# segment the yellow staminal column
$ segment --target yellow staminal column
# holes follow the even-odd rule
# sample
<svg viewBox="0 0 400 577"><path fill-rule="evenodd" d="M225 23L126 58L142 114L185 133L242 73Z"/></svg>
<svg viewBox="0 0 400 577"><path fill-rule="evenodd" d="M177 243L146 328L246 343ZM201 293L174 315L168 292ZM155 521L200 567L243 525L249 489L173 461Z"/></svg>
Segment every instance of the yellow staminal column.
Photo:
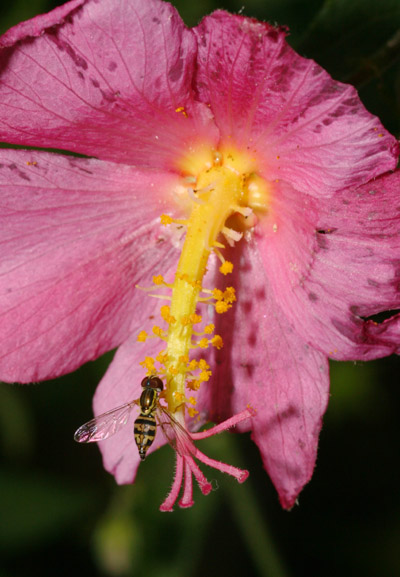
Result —
<svg viewBox="0 0 400 577"><path fill-rule="evenodd" d="M231 168L224 166L215 166L199 174L197 181L197 190L201 192L200 203L193 203L193 208L187 224L187 231L173 286L170 313L177 321L169 325L167 340L166 382L166 398L170 412L175 412L182 403L185 393L186 366L182 363L182 359L188 357L191 346L191 341L193 326L182 321L195 313L202 282L211 250L225 224L226 219L232 214L243 199L243 187L241 175Z"/></svg>

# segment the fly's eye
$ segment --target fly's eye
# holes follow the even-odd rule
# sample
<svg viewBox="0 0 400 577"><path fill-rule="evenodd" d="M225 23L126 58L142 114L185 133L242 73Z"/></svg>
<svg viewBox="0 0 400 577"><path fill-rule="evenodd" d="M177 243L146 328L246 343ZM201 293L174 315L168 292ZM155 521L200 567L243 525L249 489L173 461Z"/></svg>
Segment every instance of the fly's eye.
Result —
<svg viewBox="0 0 400 577"><path fill-rule="evenodd" d="M161 392L163 389L164 388L163 383L161 379L155 376L151 377L150 378L150 386L159 392Z"/></svg>
<svg viewBox="0 0 400 577"><path fill-rule="evenodd" d="M149 376L144 378L141 382L141 386L144 388L151 388L159 392L163 391L163 383L160 378L159 378L155 376Z"/></svg>
<svg viewBox="0 0 400 577"><path fill-rule="evenodd" d="M141 382L141 386L142 388L146 388L150 386L150 381L152 377L145 377Z"/></svg>

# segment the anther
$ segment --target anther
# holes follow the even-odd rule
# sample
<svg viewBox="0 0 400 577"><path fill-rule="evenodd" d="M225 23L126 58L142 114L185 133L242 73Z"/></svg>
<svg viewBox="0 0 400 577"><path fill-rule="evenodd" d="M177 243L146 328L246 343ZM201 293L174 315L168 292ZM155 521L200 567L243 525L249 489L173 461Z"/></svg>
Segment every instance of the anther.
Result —
<svg viewBox="0 0 400 577"><path fill-rule="evenodd" d="M200 204L206 204L207 201L198 196L197 191L198 193L198 191L190 187L187 188L187 189L189 196L195 203Z"/></svg>
<svg viewBox="0 0 400 577"><path fill-rule="evenodd" d="M170 307L167 305L165 305L160 308L161 316L168 324L173 324L177 321L176 320L170 313Z"/></svg>
<svg viewBox="0 0 400 577"><path fill-rule="evenodd" d="M251 208L249 207L244 207L237 205L233 206L232 205L232 210L235 212L240 214L246 218L250 216L253 212Z"/></svg>
<svg viewBox="0 0 400 577"><path fill-rule="evenodd" d="M140 365L147 370L147 373L152 375L156 375L157 373L155 366L155 360L151 357L145 357L145 361L140 362Z"/></svg>
<svg viewBox="0 0 400 577"><path fill-rule="evenodd" d="M192 315L187 315L183 316L180 320L181 324L184 326L192 325L200 323L202 321L202 317L200 315L194 314L190 314Z"/></svg>
<svg viewBox="0 0 400 577"><path fill-rule="evenodd" d="M177 391L174 391L173 396L175 401L177 405L180 405L184 403L185 401L185 395Z"/></svg>
<svg viewBox="0 0 400 577"><path fill-rule="evenodd" d="M182 106L175 108L175 112L180 113L182 113L185 118L189 117L188 116L187 112L185 111L185 107Z"/></svg>
<svg viewBox="0 0 400 577"><path fill-rule="evenodd" d="M187 219L177 219L170 216L171 215L162 214L160 218L161 223L164 227L165 226L172 224L172 223L185 226L189 223Z"/></svg>
<svg viewBox="0 0 400 577"><path fill-rule="evenodd" d="M201 379L199 380L204 382L208 381L212 373L211 370L207 370L207 371L204 370L199 373L198 378Z"/></svg>
<svg viewBox="0 0 400 577"><path fill-rule="evenodd" d="M227 312L231 306L232 305L228 305L226 302L220 301L219 301L215 303L215 309L217 313L221 314Z"/></svg>
<svg viewBox="0 0 400 577"><path fill-rule="evenodd" d="M243 234L225 226L224 226L221 231L227 240L230 246L234 246L234 243L240 241L243 236Z"/></svg>
<svg viewBox="0 0 400 577"><path fill-rule="evenodd" d="M223 299L226 301L224 302L232 303L236 301L236 296L234 287L227 287L224 292L223 295Z"/></svg>
<svg viewBox="0 0 400 577"><path fill-rule="evenodd" d="M222 274L226 275L232 273L233 269L233 265L230 261L226 261L226 259L221 265L219 268L219 270Z"/></svg>
<svg viewBox="0 0 400 577"><path fill-rule="evenodd" d="M168 360L168 355L163 351L161 351L156 357L157 363L158 361L161 365L165 365L165 364Z"/></svg>
<svg viewBox="0 0 400 577"><path fill-rule="evenodd" d="M212 346L213 346L219 350L223 347L223 340L221 336L220 335L216 335L208 342L210 342Z"/></svg>
<svg viewBox="0 0 400 577"><path fill-rule="evenodd" d="M156 275L152 277L152 280L155 285L164 285L165 283L164 279L162 275Z"/></svg>
<svg viewBox="0 0 400 577"><path fill-rule="evenodd" d="M166 335L164 331L159 327L158 326L154 326L152 329L153 334L161 339L166 341Z"/></svg>

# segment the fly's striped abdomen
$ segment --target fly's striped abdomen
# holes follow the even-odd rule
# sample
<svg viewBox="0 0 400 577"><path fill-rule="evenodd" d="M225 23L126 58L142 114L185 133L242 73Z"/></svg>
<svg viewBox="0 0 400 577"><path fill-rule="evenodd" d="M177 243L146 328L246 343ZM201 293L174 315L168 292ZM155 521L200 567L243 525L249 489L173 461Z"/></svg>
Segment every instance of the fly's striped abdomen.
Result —
<svg viewBox="0 0 400 577"><path fill-rule="evenodd" d="M134 433L135 441L137 445L140 457L143 461L145 459L147 451L153 442L156 434L156 421L153 413L146 415L141 413L135 421L134 424Z"/></svg>

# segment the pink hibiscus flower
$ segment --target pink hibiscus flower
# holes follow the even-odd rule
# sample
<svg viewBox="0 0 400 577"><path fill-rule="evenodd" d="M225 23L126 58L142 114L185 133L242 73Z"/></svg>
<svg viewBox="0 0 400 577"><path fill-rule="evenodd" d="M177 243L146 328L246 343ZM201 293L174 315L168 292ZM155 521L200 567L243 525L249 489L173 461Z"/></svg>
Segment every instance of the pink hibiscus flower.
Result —
<svg viewBox="0 0 400 577"><path fill-rule="evenodd" d="M197 450L192 441L238 423L241 431L250 430L284 507L290 508L313 471L322 416L327 406L329 385L328 359L374 359L399 351L400 317L395 315L378 324L372 316L399 307L400 176L394 172L398 155L397 142L360 103L354 88L334 81L315 62L300 57L286 43L284 30L219 10L189 31L172 6L159 0L73 0L62 7L14 27L0 39L0 139L6 142L26 146L67 150L90 158L30 150L0 150L1 329L0 376L5 381L31 382L60 376L115 347L119 348L94 397L96 416L123 404L128 412L137 406L144 374L161 376L165 389L154 393L154 414L172 415L173 444L177 451L176 479L162 509L171 510L183 482L182 507L192 504L192 473L205 493L211 488L192 457L197 458L243 480L248 473L209 459ZM140 459L129 426L100 444L105 466L121 484L133 482ZM229 420L206 433L189 433L208 420L217 422ZM168 424L157 436L150 451L164 443ZM162 305L137 285L166 298Z"/></svg>

